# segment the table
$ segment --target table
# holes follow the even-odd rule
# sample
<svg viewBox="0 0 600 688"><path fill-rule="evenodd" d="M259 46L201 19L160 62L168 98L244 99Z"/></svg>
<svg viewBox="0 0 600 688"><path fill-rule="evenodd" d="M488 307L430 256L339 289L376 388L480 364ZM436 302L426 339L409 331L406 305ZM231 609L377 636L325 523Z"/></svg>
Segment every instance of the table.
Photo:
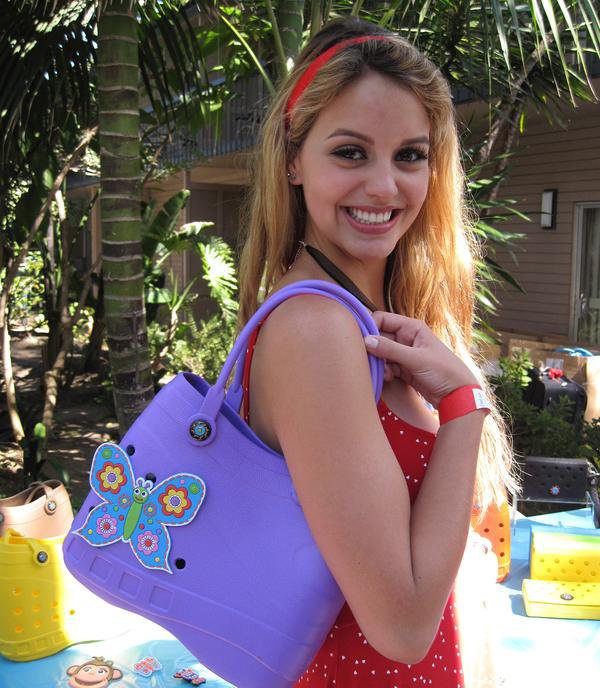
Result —
<svg viewBox="0 0 600 688"><path fill-rule="evenodd" d="M589 529L600 537L600 531L594 531L590 508L528 518L518 515L511 530L511 573L502 584L496 586L492 607L498 651L501 688L564 688L571 685L596 685L600 676L600 621L532 618L525 615L521 594L521 581L529 575L529 541L531 528L571 527ZM105 604L97 596L83 602L96 636L103 635L104 640L74 645L52 656L30 662L16 663L0 658L0 688L56 688L68 686L67 669L95 656L112 660L124 673L123 678L110 684L115 688L184 688L192 684L171 677L178 669L190 667L206 678L205 688L234 688L201 665L171 634L146 619ZM133 664L145 656L155 656L164 668L148 678L133 673Z"/></svg>
<svg viewBox="0 0 600 688"><path fill-rule="evenodd" d="M511 530L511 571L506 580L496 587L495 616L497 623L498 656L503 688L565 688L571 685L591 686L600 683L600 621L540 618L526 616L521 593L522 580L529 577L529 547L531 528L555 528L559 527L583 529L600 537L600 530L594 530L591 509L587 508L527 518L518 515Z"/></svg>

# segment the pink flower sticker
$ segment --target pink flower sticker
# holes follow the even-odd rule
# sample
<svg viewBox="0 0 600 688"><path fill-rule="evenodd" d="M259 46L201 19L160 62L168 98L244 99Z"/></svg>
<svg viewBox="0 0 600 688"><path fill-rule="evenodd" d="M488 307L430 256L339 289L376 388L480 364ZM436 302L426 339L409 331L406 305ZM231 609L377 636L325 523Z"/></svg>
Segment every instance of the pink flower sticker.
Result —
<svg viewBox="0 0 600 688"><path fill-rule="evenodd" d="M158 537L153 533L149 532L145 532L138 535L138 545L137 543L138 550L142 552L147 555L154 553L158 550Z"/></svg>
<svg viewBox="0 0 600 688"><path fill-rule="evenodd" d="M117 531L117 523L116 519L107 514L100 517L97 521L97 526L96 530L98 534L102 535L103 537L108 538L115 534Z"/></svg>

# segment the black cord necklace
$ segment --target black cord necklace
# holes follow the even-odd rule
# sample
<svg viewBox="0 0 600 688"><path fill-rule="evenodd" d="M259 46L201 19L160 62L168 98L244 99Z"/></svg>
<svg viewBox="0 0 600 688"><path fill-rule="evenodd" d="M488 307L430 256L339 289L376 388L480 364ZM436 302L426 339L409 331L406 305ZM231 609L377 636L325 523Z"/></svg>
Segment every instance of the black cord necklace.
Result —
<svg viewBox="0 0 600 688"><path fill-rule="evenodd" d="M371 300L359 289L353 281L328 258L320 251L300 240L300 243L311 256L330 277L352 294L366 307L373 312L378 310ZM384 282L384 290L386 297L386 308L393 313L388 286L391 275L391 268L392 262L387 260Z"/></svg>

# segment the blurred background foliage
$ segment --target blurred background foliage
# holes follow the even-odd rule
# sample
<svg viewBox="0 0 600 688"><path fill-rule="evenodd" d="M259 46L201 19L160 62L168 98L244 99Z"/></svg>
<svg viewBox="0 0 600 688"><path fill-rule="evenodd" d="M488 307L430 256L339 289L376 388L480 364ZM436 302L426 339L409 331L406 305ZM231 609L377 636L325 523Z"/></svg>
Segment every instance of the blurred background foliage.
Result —
<svg viewBox="0 0 600 688"><path fill-rule="evenodd" d="M258 74L271 94L305 43L326 21L351 14L387 26L418 46L441 68L459 102L468 98L484 104L482 120L462 125L464 164L468 177L467 197L478 219L476 231L486 258L478 264L476 341L496 341L496 333L487 320L499 307L493 283L509 284L521 290L509 267L498 263L494 249L503 245L515 257L524 236L510 231L511 219L524 216L515 208L517 200L502 198L502 183L510 170L519 136L527 129L529 112L539 112L556 127L564 123L564 113L578 101L595 99L588 71L590 57L600 56L600 25L596 0L478 0L303 1L297 0L233 2L166 0L122 1L132 6L137 24L139 60L140 135L143 183L162 179L178 169L162 153L178 132L198 132L209 125L218 138L224 108L236 98L236 84ZM8 417L2 436L21 447L26 477L33 480L43 468L48 437L56 432L48 406L47 384L55 378L56 392L83 373L94 372L107 392L112 385L106 357L102 265L77 264L75 246L81 241L92 207L69 200L67 179L74 173L99 175L97 60L99 17L108 4L103 0L6 0L0 32L0 336ZM209 222L178 224L190 192L182 191L161 205L140 203L145 300L147 313L149 355L156 388L179 369L190 368L214 381L233 339L237 307L236 254ZM39 405L21 402L12 371L11 340L27 329L44 339L44 360L40 370ZM518 404L517 380L499 382L500 393L528 430L515 429L515 437L542 437L547 419L527 416L528 410ZM170 271L170 256L189 250L199 255L203 271L185 284ZM191 309L199 280L206 281L215 308L203 319L194 320ZM597 428L589 427L569 447L596 446ZM521 444L523 452L542 448Z"/></svg>

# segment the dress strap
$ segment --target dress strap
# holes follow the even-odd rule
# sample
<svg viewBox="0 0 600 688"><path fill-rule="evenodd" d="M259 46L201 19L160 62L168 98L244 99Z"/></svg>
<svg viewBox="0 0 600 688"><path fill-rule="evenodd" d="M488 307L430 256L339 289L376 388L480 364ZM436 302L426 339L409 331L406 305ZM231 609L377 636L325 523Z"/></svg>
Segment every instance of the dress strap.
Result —
<svg viewBox="0 0 600 688"><path fill-rule="evenodd" d="M249 388L251 363L254 349L261 326L265 320L261 321L249 337L244 365L242 388L243 390L243 417L247 424L249 423L250 413L250 395Z"/></svg>

